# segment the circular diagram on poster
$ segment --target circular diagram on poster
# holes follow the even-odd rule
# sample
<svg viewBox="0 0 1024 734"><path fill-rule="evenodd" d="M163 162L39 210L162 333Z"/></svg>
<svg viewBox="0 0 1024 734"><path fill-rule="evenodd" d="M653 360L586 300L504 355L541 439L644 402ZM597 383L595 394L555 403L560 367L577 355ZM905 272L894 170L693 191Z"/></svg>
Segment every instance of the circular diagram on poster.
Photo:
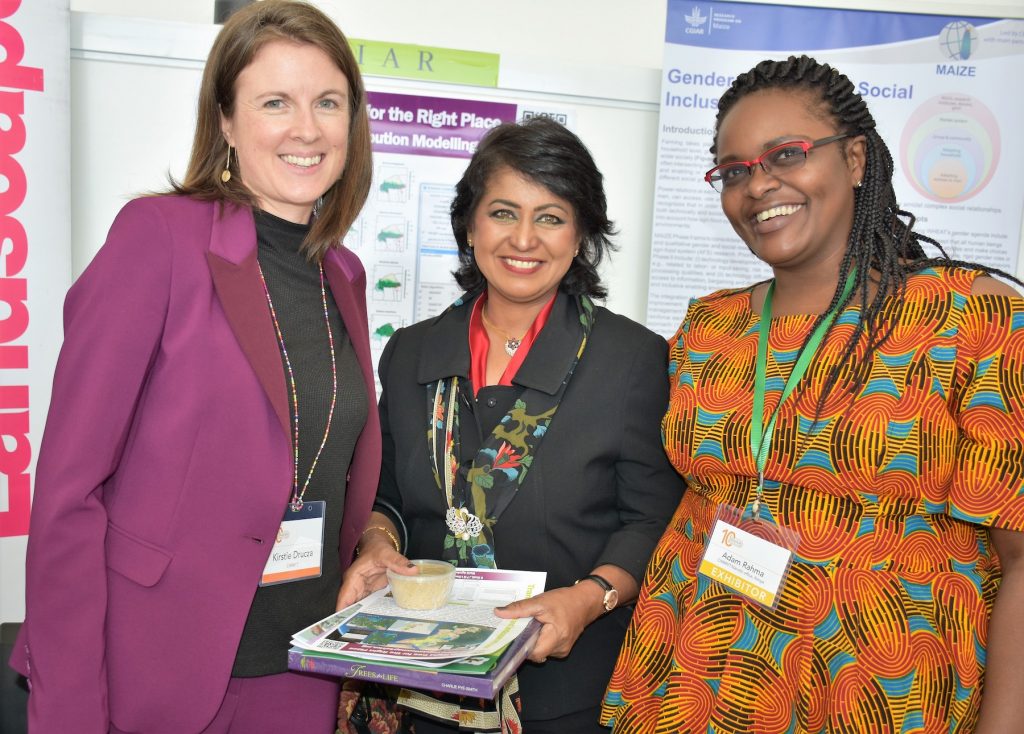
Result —
<svg viewBox="0 0 1024 734"><path fill-rule="evenodd" d="M944 203L956 203L968 200L984 189L994 173L999 160L1000 146L999 127L994 115L980 100L964 93L948 93L933 97L920 105L908 119L900 143L900 159L908 180L921 195L933 201Z"/></svg>

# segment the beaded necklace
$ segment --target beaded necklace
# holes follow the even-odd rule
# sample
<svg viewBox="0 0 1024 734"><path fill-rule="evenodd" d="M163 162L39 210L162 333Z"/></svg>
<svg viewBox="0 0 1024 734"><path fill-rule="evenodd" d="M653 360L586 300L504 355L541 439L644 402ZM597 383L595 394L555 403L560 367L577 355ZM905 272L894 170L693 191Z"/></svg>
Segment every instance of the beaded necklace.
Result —
<svg viewBox="0 0 1024 734"><path fill-rule="evenodd" d="M332 397L323 438L315 455L300 492L298 475L299 455L299 422L298 399L295 376L285 344L283 335L262 268L257 260L259 273L270 311L279 345L288 371L293 420L293 488L289 504L292 511L299 511L303 505L303 498L309 485L319 458L326 443L329 433L337 398L337 373L334 341L329 319L327 303L324 272L322 264L318 266L319 272L322 304L330 351L332 376Z"/></svg>

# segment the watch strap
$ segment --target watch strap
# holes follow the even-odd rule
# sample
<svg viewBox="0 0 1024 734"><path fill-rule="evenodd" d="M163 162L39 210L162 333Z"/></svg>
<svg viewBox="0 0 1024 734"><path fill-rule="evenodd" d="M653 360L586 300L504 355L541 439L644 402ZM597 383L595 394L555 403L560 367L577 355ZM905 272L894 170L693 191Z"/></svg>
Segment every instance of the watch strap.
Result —
<svg viewBox="0 0 1024 734"><path fill-rule="evenodd" d="M584 580L593 580L606 592L613 590L612 584L603 577L597 574L590 574L580 579L577 583Z"/></svg>
<svg viewBox="0 0 1024 734"><path fill-rule="evenodd" d="M618 601L618 592L608 580L597 574L589 574L576 581L576 584L586 580L591 580L598 584L603 589L604 593L602 604L606 612L611 611L616 605Z"/></svg>

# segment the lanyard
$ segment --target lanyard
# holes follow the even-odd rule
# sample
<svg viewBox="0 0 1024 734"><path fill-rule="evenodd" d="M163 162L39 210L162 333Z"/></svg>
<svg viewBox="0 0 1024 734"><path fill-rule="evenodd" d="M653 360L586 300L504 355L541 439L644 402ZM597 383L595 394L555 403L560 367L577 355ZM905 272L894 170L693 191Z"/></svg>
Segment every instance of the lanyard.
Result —
<svg viewBox="0 0 1024 734"><path fill-rule="evenodd" d="M754 514L758 514L763 497L764 470L777 418L782 405L792 392L805 373L824 337L837 315L835 308L828 312L800 352L778 401L767 422L763 420L766 384L768 341L775 281L773 280L768 287L762 308L759 330L757 359L755 365L755 377L751 434L751 448L758 474L758 484L753 509ZM852 271L848 277L839 301L845 300L853 288L855 275Z"/></svg>
<svg viewBox="0 0 1024 734"><path fill-rule="evenodd" d="M301 489L299 487L298 465L299 461L299 418L298 397L295 376L285 344L283 335L262 268L257 261L259 273L268 304L279 346L287 368L291 399L293 410L292 414L293 432L292 440L293 448L293 484L289 507L295 513L303 508L303 499L329 435L338 392L338 381L335 348L329 317L324 272L322 264L318 265L322 305L327 332L331 359L332 381L332 394L324 434Z"/></svg>

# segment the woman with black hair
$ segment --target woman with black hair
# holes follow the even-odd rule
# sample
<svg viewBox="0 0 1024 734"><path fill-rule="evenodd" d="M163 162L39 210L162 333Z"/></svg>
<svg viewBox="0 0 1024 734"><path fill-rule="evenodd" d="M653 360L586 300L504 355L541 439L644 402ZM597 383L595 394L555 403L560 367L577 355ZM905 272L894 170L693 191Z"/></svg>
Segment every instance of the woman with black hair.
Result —
<svg viewBox="0 0 1024 734"><path fill-rule="evenodd" d="M665 341L647 329L591 302L606 295L596 268L612 247L602 177L583 143L561 124L544 118L496 127L485 136L457 187L450 214L461 260L455 279L468 292L440 316L394 333L379 363L384 462L377 504L360 545L360 555L347 574L340 603L347 604L386 584L385 568L404 568L407 558L443 558L457 565L547 571L547 592L497 611L502 617L536 617L544 625L529 662L519 672L523 726L530 734L603 731L598 722L600 702L626 628L644 568L684 487L660 446L659 424L668 396ZM416 732L451 731L450 727L420 719ZM408 529L408 542L400 543L402 525Z"/></svg>
<svg viewBox="0 0 1024 734"><path fill-rule="evenodd" d="M1018 730L1024 708L1023 630L1024 604L1024 299L981 266L926 255L921 243L938 244L913 231L914 217L898 208L892 183L893 161L865 104L846 75L808 57L764 62L739 77L720 100L713 150L716 165L704 177L720 195L723 212L754 255L773 268L773 280L695 300L670 347L671 397L662 432L670 458L690 487L655 551L605 703L602 720L619 732L1004 732Z"/></svg>

